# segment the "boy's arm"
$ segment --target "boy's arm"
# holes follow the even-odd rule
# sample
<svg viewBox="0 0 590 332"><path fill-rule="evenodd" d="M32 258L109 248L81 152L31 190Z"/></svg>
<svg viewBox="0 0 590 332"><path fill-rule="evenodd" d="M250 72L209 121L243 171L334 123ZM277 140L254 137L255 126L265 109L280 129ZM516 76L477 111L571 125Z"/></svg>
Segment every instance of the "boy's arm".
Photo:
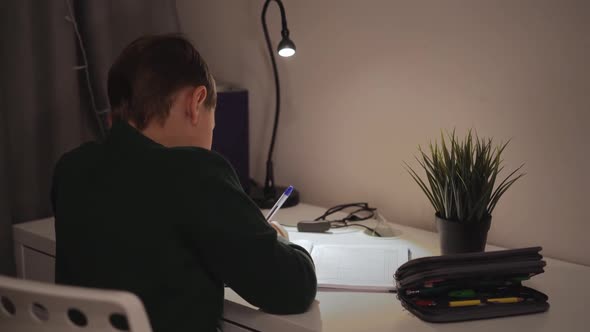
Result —
<svg viewBox="0 0 590 332"><path fill-rule="evenodd" d="M246 195L237 183L237 179L230 178L216 181L209 181L201 191L207 194L198 205L200 209L188 226L189 231L194 235L197 254L204 267L216 278L222 281L250 303L270 313L283 314L300 313L305 311L315 298L317 283L313 261L304 249L289 242L281 237L277 238L277 233L266 221L259 209Z"/></svg>

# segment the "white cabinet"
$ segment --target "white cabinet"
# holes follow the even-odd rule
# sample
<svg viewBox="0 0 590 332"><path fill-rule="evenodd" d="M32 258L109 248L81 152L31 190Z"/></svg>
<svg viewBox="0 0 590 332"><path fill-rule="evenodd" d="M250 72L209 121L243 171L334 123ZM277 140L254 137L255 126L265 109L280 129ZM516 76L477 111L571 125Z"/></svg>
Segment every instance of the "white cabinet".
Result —
<svg viewBox="0 0 590 332"><path fill-rule="evenodd" d="M55 243L54 218L47 218L39 220L13 225L14 248L17 270L17 276L20 278L54 283L55 265Z"/></svg>
<svg viewBox="0 0 590 332"><path fill-rule="evenodd" d="M55 257L28 247L23 246L23 273L21 277L25 279L40 281L44 282L53 283L55 279Z"/></svg>

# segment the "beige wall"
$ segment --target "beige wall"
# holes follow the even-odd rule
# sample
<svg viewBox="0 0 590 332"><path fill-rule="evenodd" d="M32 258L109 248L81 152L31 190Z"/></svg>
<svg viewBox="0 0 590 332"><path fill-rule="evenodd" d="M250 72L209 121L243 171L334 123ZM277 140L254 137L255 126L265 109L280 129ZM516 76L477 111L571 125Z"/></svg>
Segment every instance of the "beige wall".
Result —
<svg viewBox="0 0 590 332"><path fill-rule="evenodd" d="M296 57L278 60L285 96L276 155L276 179L283 184L294 184L302 193L304 201L325 206L343 202L368 201L381 209L388 220L433 230L433 210L402 167L402 161L411 161L417 146L436 138L441 129L456 129L461 132L473 127L481 134L502 140L513 139L505 158L509 168L525 162L528 175L507 193L494 215L489 242L510 247L542 245L546 255L590 265L590 221L588 208L590 181L590 92L590 1L539 1L535 0L505 1L284 0L292 37L298 47ZM226 0L204 1L178 0L178 9L183 29L196 41L218 79L249 88L251 101L251 151L253 174L258 180L263 178L265 153L271 128L273 90L271 73L260 25L261 0ZM275 44L279 35L278 10L274 4L268 13Z"/></svg>

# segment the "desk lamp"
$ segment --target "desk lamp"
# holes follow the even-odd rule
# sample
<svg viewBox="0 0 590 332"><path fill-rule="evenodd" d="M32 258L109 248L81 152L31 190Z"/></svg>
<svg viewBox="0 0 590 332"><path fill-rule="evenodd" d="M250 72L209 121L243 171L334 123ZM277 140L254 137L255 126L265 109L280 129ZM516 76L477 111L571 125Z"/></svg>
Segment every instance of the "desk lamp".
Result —
<svg viewBox="0 0 590 332"><path fill-rule="evenodd" d="M275 143L280 112L280 86L278 72L273 50L268 31L266 20L266 15L268 7L272 1L276 2L280 10L282 25L281 35L283 39L279 42L277 50L279 55L283 57L289 57L295 54L296 47L292 40L289 38L289 34L284 7L281 0L266 0L262 10L261 20L266 42L270 56L274 75L275 87L275 116L271 140L266 163L266 175L263 189L253 185L249 195L260 208L271 208L284 191L286 187L275 186L272 157ZM299 204L299 194L295 189L283 206L288 207Z"/></svg>

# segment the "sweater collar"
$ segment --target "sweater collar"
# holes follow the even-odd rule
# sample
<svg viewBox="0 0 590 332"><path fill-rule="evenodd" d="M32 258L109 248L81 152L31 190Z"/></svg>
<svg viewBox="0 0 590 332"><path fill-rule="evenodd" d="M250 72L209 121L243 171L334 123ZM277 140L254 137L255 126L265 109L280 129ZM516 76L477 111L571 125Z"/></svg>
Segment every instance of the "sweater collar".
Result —
<svg viewBox="0 0 590 332"><path fill-rule="evenodd" d="M138 130L126 122L124 121L114 121L112 125L107 138L107 142L111 141L120 144L142 147L164 147L164 146L144 135Z"/></svg>

